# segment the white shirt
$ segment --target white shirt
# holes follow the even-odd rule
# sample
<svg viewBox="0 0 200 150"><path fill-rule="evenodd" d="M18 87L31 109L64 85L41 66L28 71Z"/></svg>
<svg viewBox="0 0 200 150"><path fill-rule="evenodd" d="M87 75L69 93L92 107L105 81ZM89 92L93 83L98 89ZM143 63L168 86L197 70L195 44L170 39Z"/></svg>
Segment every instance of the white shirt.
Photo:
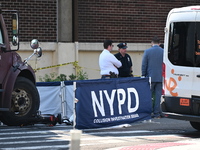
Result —
<svg viewBox="0 0 200 150"><path fill-rule="evenodd" d="M110 73L110 71L113 72L118 75L119 73L117 68L121 67L122 65L120 61L111 53L110 52L109 50L104 49L100 55L99 57L99 61L100 71L101 69L100 74L103 75L110 75L109 71Z"/></svg>

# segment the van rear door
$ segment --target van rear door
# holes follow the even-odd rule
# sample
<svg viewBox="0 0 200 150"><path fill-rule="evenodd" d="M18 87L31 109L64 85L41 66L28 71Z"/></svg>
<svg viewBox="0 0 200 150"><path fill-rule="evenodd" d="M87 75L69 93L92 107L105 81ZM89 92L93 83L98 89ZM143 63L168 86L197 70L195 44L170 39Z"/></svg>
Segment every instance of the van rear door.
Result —
<svg viewBox="0 0 200 150"><path fill-rule="evenodd" d="M170 17L168 18L167 25L168 33L166 33L166 37L167 50L165 49L164 57L164 61L166 68L166 75L165 82L166 88L165 95L168 96L182 97L189 98L191 97L192 82L194 77L194 55L195 32L195 28L196 24L195 22L196 12L190 12L192 11L188 12L179 12L171 13Z"/></svg>
<svg viewBox="0 0 200 150"><path fill-rule="evenodd" d="M198 12L196 18L196 25L195 30L196 28L195 41L195 45L194 43L195 47L194 58L195 63L194 72L193 80L192 91L192 95L199 96L200 98L200 12Z"/></svg>

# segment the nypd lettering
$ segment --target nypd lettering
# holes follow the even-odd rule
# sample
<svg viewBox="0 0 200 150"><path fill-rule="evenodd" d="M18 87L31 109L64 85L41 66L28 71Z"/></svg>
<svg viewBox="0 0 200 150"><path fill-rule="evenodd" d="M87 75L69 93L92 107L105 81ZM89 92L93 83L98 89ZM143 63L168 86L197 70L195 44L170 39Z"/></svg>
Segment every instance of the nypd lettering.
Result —
<svg viewBox="0 0 200 150"><path fill-rule="evenodd" d="M115 114L122 114L122 106L125 105L125 101L127 100L127 107L126 107L128 112L131 113L136 112L139 107L139 98L138 93L135 88L127 88L127 90L121 89L113 89L110 96L109 94L108 96L108 91L106 90L100 90L99 92L99 96L97 99L97 94L96 96L95 91L91 91L92 103L94 113L94 117L98 117L97 110L98 109L101 115L101 116L105 116L104 102L103 95L105 95L106 99L104 100L108 102L110 110L110 114L111 116ZM118 104L118 112L114 112L114 108L113 104L115 99L115 96ZM136 104L133 108L131 104L132 103L132 99L134 99L136 100L135 103ZM132 97L133 95L134 97L134 98Z"/></svg>

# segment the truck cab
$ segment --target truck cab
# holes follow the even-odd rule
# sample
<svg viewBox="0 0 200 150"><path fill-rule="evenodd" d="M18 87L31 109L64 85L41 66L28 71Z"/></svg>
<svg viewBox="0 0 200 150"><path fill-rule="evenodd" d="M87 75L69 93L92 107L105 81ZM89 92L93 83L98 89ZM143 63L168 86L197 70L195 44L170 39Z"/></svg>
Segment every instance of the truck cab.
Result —
<svg viewBox="0 0 200 150"><path fill-rule="evenodd" d="M20 56L16 51L20 50L19 49L19 32L18 25L19 27L18 16L18 12L13 10L11 11L6 10L6 11L0 9L0 121L7 125L14 126L24 125L29 124L31 118L38 114L37 113L39 108L40 102L39 94L35 85L36 82L35 77L35 73L33 69L28 65L27 61L34 55L41 58L42 52L37 40L32 40L31 44L30 44L33 49L33 53L27 60L23 61ZM9 22L12 29L6 29L10 26L7 24L6 26L3 16L4 14L10 18Z"/></svg>

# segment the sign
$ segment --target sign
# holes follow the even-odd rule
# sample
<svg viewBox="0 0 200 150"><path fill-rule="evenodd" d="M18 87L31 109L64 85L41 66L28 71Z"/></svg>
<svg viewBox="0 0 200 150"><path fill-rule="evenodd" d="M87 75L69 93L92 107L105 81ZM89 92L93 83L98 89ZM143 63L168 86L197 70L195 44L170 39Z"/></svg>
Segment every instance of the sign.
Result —
<svg viewBox="0 0 200 150"><path fill-rule="evenodd" d="M152 106L149 78L143 78L131 77L129 78L118 78L108 79L88 80L76 81L76 86L75 97L78 101L75 108L76 112L76 120L75 128L79 129L96 128L108 127L123 124L132 123L138 121L146 120L151 118Z"/></svg>
<svg viewBox="0 0 200 150"><path fill-rule="evenodd" d="M183 106L190 106L190 99L180 98L180 105Z"/></svg>

